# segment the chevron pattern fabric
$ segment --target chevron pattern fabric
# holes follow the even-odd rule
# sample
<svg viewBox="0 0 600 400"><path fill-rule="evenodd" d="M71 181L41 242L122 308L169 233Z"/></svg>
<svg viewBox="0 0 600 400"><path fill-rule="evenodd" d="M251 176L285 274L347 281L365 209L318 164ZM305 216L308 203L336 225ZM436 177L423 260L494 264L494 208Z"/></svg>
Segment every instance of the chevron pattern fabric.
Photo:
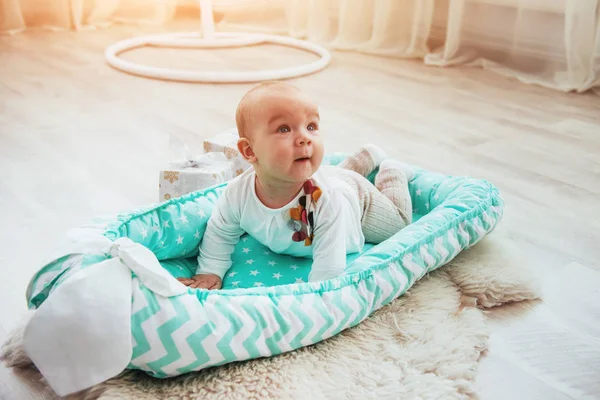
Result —
<svg viewBox="0 0 600 400"><path fill-rule="evenodd" d="M415 179L409 184L414 205L414 222L388 240L376 246L369 245L362 253L349 258L345 273L336 279L317 283L306 283L302 276L309 274L309 264L290 273L290 260L278 259L272 264L273 268L285 268L286 276L274 269L268 274L280 277L259 285L248 266L249 254L264 252L251 238L237 246L232 272L238 271L238 276L226 277L223 291L190 290L185 294L168 298L157 295L148 289L134 276L131 320L133 353L129 368L142 370L156 377L168 377L232 362L275 355L319 342L360 323L375 311L399 297L427 273L449 262L463 250L475 244L493 230L502 218L504 204L497 189L488 182L467 177L451 177L418 169ZM221 185L98 223L94 228L110 240L125 236L151 249L163 266L174 276L190 276L195 269L195 256L213 206L225 185ZM79 270L110 257L101 249L83 253L66 254L46 264L33 278L27 292L30 308L38 307L57 285ZM343 157L331 156L327 161L336 165Z"/></svg>

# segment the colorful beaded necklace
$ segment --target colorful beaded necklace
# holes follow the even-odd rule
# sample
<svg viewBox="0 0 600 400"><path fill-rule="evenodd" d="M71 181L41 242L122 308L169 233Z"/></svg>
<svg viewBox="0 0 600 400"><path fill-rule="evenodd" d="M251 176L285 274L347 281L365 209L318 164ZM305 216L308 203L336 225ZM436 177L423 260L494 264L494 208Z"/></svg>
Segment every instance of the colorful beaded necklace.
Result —
<svg viewBox="0 0 600 400"><path fill-rule="evenodd" d="M310 246L314 239L314 210L318 201L322 194L322 190L317 186L315 186L311 180L307 180L303 185L304 195L299 198L299 205L296 207L289 210L291 218L288 225L294 232L291 239L295 242L299 242L304 241L305 246Z"/></svg>

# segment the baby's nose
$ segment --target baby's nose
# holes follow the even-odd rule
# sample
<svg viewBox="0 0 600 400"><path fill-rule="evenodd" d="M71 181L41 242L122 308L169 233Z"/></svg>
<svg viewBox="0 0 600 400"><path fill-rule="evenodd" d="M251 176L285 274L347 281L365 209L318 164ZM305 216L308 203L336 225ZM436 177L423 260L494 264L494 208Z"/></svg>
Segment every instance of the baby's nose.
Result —
<svg viewBox="0 0 600 400"><path fill-rule="evenodd" d="M301 132L298 137L297 140L297 144L300 145L307 145L311 144L311 142L310 135L306 132Z"/></svg>

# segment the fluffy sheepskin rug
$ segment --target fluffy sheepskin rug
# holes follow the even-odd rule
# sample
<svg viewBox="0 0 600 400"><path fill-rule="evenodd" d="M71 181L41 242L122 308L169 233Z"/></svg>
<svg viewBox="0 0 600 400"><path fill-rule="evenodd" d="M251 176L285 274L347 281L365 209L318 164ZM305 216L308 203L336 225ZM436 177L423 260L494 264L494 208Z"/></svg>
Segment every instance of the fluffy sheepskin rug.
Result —
<svg viewBox="0 0 600 400"><path fill-rule="evenodd" d="M425 277L400 298L379 310L361 324L321 343L279 356L227 365L166 380L157 380L139 372L128 372L69 398L80 400L105 400L128 399L144 400L175 399L252 399L279 398L308 399L357 398L432 399L464 399L477 397L475 382L480 357L487 347L489 335L483 310L506 303L538 298L538 291L527 265L508 240L493 234L471 249L460 254L455 260ZM21 331L12 334L4 346L2 355L7 365L14 367L15 372L42 386L43 381L21 348Z"/></svg>

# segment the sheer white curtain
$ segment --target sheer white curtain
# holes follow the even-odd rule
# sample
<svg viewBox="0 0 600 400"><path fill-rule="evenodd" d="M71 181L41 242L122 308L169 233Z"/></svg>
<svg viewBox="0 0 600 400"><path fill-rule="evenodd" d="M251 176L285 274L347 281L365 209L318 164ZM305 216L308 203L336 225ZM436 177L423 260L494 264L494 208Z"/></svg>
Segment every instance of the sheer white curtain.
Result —
<svg viewBox="0 0 600 400"><path fill-rule="evenodd" d="M16 33L29 28L44 28L52 30L71 29L78 30L92 28L105 27L115 22L161 24L167 22L173 18L177 6L182 0L0 0L0 33Z"/></svg>
<svg viewBox="0 0 600 400"><path fill-rule="evenodd" d="M494 72L514 77L526 83L533 83L559 90L584 92L593 88L600 95L600 0L271 0L267 7L258 7L259 2L245 1L245 6L227 11L219 26L224 30L264 30L301 37L327 45L335 49L357 51L385 56L423 59L424 63L438 66L461 65L480 66Z"/></svg>
<svg viewBox="0 0 600 400"><path fill-rule="evenodd" d="M526 83L534 83L558 90L583 92L592 89L600 94L600 0L213 0L221 30L265 31L299 37L324 44L334 49L362 52L384 56L422 59L425 64L439 66L460 65L479 66L494 72L512 76ZM0 0L0 32L19 31L31 26L80 29L101 26L114 22L164 23L174 18L176 6L186 3L198 4L193 0Z"/></svg>

